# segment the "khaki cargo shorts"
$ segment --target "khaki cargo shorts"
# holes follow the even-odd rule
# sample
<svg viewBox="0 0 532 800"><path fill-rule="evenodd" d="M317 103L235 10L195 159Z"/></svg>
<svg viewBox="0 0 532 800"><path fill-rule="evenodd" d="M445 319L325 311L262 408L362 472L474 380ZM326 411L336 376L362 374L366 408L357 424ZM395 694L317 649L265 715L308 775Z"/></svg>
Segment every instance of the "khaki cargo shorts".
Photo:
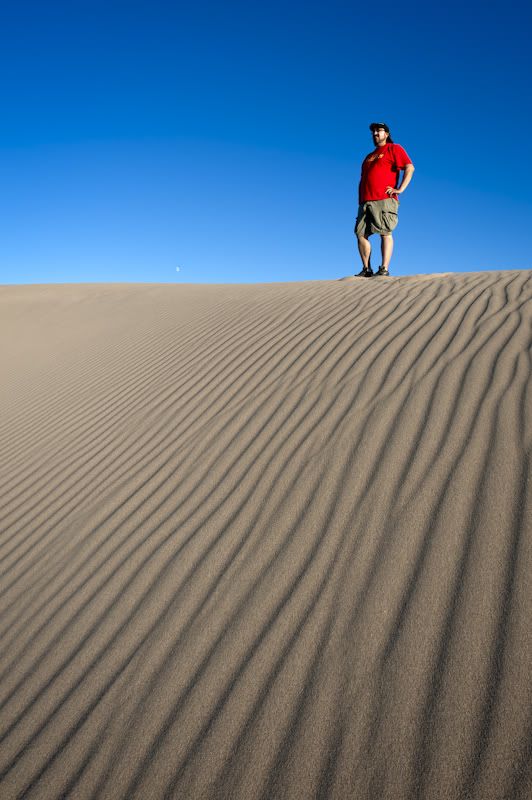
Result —
<svg viewBox="0 0 532 800"><path fill-rule="evenodd" d="M398 201L392 198L376 201L367 201L359 206L357 217L355 224L354 231L357 237L361 236L367 238L372 234L388 235L394 230L398 222L398 209L399 205Z"/></svg>

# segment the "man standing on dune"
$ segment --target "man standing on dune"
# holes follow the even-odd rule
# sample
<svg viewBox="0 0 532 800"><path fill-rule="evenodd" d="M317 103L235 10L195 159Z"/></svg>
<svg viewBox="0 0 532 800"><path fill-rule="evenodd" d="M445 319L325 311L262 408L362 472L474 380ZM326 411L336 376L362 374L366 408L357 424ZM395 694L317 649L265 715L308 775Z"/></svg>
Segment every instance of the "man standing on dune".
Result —
<svg viewBox="0 0 532 800"><path fill-rule="evenodd" d="M412 178L414 167L407 153L400 145L393 143L388 125L380 122L370 124L375 149L364 159L359 187L359 207L354 230L358 241L358 247L363 267L356 277L389 276L389 265L393 250L393 239L392 232L397 225L399 202L397 196L406 189ZM381 265L375 274L372 269L370 261L371 251L369 236L377 232L381 237ZM399 176L404 171L403 178L399 184Z"/></svg>

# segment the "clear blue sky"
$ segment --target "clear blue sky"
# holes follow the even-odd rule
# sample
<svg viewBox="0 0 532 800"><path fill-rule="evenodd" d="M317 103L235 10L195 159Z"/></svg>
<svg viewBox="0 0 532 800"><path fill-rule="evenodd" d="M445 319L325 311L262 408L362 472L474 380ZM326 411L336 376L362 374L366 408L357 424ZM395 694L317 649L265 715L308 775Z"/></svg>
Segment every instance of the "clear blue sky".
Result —
<svg viewBox="0 0 532 800"><path fill-rule="evenodd" d="M392 270L396 274L532 267L531 112L531 5L524 2L371 3L339 2L163 2L159 0L42 0L3 5L0 14L1 122L0 133L0 283L127 281L182 282L255 282L337 278L359 270L353 227L361 159L372 149L369 122L388 122L394 139L405 147L417 168L411 185L403 195Z"/></svg>

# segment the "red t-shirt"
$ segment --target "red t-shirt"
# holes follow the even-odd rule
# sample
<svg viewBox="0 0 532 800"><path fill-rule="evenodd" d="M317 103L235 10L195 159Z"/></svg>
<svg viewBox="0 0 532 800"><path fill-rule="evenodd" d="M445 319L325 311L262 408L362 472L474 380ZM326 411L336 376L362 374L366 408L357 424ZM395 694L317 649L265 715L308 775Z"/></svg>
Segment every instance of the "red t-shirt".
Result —
<svg viewBox="0 0 532 800"><path fill-rule="evenodd" d="M376 200L382 200L390 197L386 192L386 186L397 187L400 172L407 165L412 163L407 153L399 144L390 143L380 147L378 147L363 160L362 171L359 187L359 203Z"/></svg>

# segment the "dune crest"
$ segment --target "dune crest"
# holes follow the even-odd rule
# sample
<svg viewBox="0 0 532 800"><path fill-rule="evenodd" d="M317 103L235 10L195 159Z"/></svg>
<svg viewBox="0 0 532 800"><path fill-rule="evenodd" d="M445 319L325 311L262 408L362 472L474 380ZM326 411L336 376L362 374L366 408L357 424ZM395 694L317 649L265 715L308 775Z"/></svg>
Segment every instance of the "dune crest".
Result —
<svg viewBox="0 0 532 800"><path fill-rule="evenodd" d="M152 800L170 798L420 800L524 800L532 795L530 760L532 734L531 621L532 272L508 271L401 278L256 285L76 285L0 287L1 374L0 401L0 796L3 800L49 798Z"/></svg>

